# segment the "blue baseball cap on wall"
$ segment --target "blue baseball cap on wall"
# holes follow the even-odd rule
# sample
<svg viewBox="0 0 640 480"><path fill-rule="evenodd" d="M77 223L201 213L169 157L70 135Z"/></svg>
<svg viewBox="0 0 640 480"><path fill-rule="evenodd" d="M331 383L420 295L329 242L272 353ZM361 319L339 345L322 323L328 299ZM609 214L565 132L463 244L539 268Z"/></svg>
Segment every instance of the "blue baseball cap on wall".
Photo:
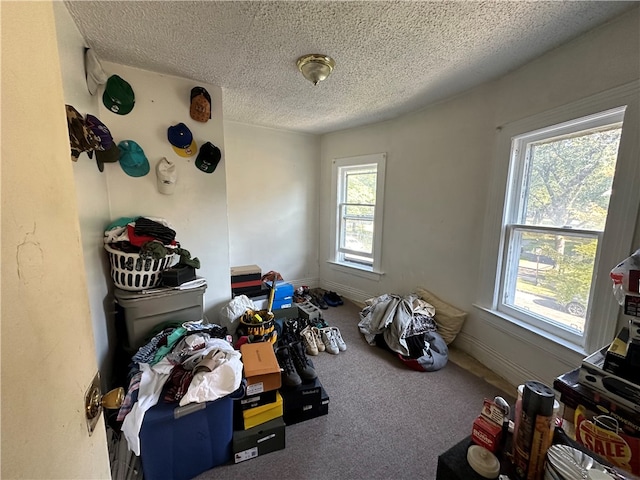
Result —
<svg viewBox="0 0 640 480"><path fill-rule="evenodd" d="M192 132L189 129L184 123L180 123L169 127L167 133L168 139L173 149L179 156L187 158L193 156L197 151L197 146L193 138Z"/></svg>
<svg viewBox="0 0 640 480"><path fill-rule="evenodd" d="M118 147L120 151L120 164L124 172L128 175L134 177L141 177L147 175L150 170L150 165L141 147L135 142L131 140L124 140L119 143Z"/></svg>

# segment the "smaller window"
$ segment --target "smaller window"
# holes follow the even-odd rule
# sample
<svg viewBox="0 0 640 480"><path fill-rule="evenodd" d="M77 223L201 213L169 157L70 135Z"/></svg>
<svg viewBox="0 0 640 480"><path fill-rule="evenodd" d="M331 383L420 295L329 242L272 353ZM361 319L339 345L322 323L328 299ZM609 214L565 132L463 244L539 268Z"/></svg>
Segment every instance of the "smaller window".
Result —
<svg viewBox="0 0 640 480"><path fill-rule="evenodd" d="M337 159L333 161L332 178L333 195L331 249L332 259L335 263L363 270L380 272L380 258L383 194L386 153Z"/></svg>

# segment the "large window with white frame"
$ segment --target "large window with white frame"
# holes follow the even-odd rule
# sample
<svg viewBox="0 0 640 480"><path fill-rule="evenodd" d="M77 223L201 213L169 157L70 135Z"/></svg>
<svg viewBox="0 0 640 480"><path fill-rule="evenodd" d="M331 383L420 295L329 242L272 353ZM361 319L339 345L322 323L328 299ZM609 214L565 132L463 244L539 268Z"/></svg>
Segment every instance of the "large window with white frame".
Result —
<svg viewBox="0 0 640 480"><path fill-rule="evenodd" d="M353 157L334 159L332 167L332 183L333 193L331 251L332 261L337 264L365 271L380 272L380 259L385 167L386 154L373 154Z"/></svg>
<svg viewBox="0 0 640 480"><path fill-rule="evenodd" d="M493 236L499 242L491 307L499 316L547 337L586 352L590 352L610 342L615 331L619 309L613 297L608 271L631 253L634 227L637 218L640 186L638 163L638 82L563 108L506 126L501 130L498 154L508 156L503 213L501 217L499 234Z"/></svg>

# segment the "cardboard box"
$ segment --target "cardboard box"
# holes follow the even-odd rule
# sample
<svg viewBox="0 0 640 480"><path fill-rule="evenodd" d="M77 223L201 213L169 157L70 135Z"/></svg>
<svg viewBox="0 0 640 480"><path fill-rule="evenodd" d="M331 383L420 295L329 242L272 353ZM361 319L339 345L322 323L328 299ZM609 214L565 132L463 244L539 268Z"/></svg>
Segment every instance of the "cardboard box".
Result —
<svg viewBox="0 0 640 480"><path fill-rule="evenodd" d="M286 308L282 308L274 311L273 310L274 318L277 319L299 318L299 310L296 303L290 307Z"/></svg>
<svg viewBox="0 0 640 480"><path fill-rule="evenodd" d="M275 402L277 390L271 390L256 395L246 396L242 399L236 400L235 406L240 410L244 410Z"/></svg>
<svg viewBox="0 0 640 480"><path fill-rule="evenodd" d="M317 377L313 382L307 382L295 387L284 387L279 390L284 402L284 412L299 409L306 405L320 405L321 397L322 385Z"/></svg>
<svg viewBox="0 0 640 480"><path fill-rule="evenodd" d="M502 427L493 422L482 415L479 415L473 423L471 439L475 443L483 447L492 452L496 452L500 443L502 432Z"/></svg>
<svg viewBox="0 0 640 480"><path fill-rule="evenodd" d="M640 385L634 383L604 370L604 361L607 347L604 348L587 357L583 360L579 371L578 382L588 387L598 391L611 398L611 400L620 405L630 408L636 412L640 412Z"/></svg>
<svg viewBox="0 0 640 480"><path fill-rule="evenodd" d="M625 315L628 315L638 317L640 316L640 295L625 295L624 307L624 311Z"/></svg>
<svg viewBox="0 0 640 480"><path fill-rule="evenodd" d="M603 368L606 371L637 384L640 383L640 360L637 353L640 349L640 345L630 341L630 329L627 327L623 327L608 348L605 353Z"/></svg>
<svg viewBox="0 0 640 480"><path fill-rule="evenodd" d="M613 412L622 416L631 417L637 416L633 409L627 407L616 402L609 396L582 384L579 381L579 373L580 369L578 368L564 374L555 379L553 385L554 389L558 392L560 397L565 405L571 405L575 406L579 403L589 402L593 405L597 405L599 410L606 413Z"/></svg>
<svg viewBox="0 0 640 480"><path fill-rule="evenodd" d="M275 293L274 300L281 299L288 297L293 297L294 293L294 289L293 285L282 280L278 280L276 283L276 289ZM273 282L264 282L270 289Z"/></svg>
<svg viewBox="0 0 640 480"><path fill-rule="evenodd" d="M319 401L313 400L309 403L302 404L299 408L289 408L285 410L283 418L286 425L291 425L322 416L328 414L328 409L330 400L328 394L322 386L320 388L320 397Z"/></svg>
<svg viewBox="0 0 640 480"><path fill-rule="evenodd" d="M258 277L259 278L249 280L245 280L239 281L235 279L239 277L231 277L231 287L233 292L245 291L260 291L263 285L262 280ZM249 276L240 276L244 278Z"/></svg>
<svg viewBox="0 0 640 480"><path fill-rule="evenodd" d="M284 449L286 444L285 429L285 424L281 416L264 424L245 430L233 432L233 441L232 445L234 457L234 463L238 463L247 460L276 451Z"/></svg>
<svg viewBox="0 0 640 480"><path fill-rule="evenodd" d="M244 373L247 383L247 391L246 395L250 396L272 390L275 390L281 387L281 370L276 357L273 346L270 342L259 342L257 343L246 343L240 346L240 350L244 367Z"/></svg>
<svg viewBox="0 0 640 480"><path fill-rule="evenodd" d="M633 343L640 344L640 318L631 318L629 324L629 343Z"/></svg>
<svg viewBox="0 0 640 480"><path fill-rule="evenodd" d="M262 424L279 417L282 417L283 413L283 400L279 392L276 392L276 401L272 403L268 403L260 406L244 410L242 410L242 420L243 418L242 427L238 426L237 430L251 428Z"/></svg>
<svg viewBox="0 0 640 480"><path fill-rule="evenodd" d="M246 282L251 282L251 285L257 285L255 284L262 285L261 274L259 273L248 273L250 274L231 275L231 281L232 287L234 284L241 284L239 286L244 286L242 284Z"/></svg>
<svg viewBox="0 0 640 480"><path fill-rule="evenodd" d="M282 309L283 308L289 308L293 306L293 297L285 297L278 299L274 299L272 307L272 310Z"/></svg>
<svg viewBox="0 0 640 480"><path fill-rule="evenodd" d="M261 268L256 265L245 265L243 266L235 266L230 268L230 274L232 277L237 276L244 275L257 274L261 275Z"/></svg>
<svg viewBox="0 0 640 480"><path fill-rule="evenodd" d="M564 431L568 433L573 432L572 438L585 447L620 468L638 475L640 474L640 417L630 409L625 408L612 402L607 398L577 382L578 376L578 368L557 378L554 382L554 389L560 393L561 416L569 425L563 424Z"/></svg>

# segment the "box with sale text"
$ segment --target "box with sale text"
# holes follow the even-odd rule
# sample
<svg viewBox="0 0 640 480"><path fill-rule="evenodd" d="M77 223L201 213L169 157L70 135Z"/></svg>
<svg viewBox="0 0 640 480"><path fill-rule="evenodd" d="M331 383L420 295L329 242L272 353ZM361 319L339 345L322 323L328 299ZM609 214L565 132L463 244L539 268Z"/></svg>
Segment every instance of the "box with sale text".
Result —
<svg viewBox="0 0 640 480"><path fill-rule="evenodd" d="M560 398L564 430L568 433L579 443L591 451L607 460L615 466L640 476L640 419L636 413L631 410L616 404L596 391L592 391L577 382L578 372L575 370L563 375L554 381L554 387L560 394Z"/></svg>

